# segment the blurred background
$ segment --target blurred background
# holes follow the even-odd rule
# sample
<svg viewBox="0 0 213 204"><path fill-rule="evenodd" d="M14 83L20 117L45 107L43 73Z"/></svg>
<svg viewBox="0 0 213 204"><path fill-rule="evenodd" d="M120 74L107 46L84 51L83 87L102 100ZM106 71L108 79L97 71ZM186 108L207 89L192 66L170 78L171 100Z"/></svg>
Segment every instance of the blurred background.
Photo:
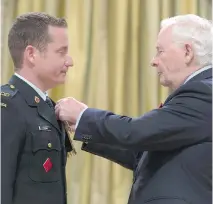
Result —
<svg viewBox="0 0 213 204"><path fill-rule="evenodd" d="M66 83L48 93L55 100L68 96L72 96L92 107L110 110L119 114L123 114L131 116L138 116L156 107L165 100L169 93L168 89L160 87L155 69L150 66L150 61L155 53L155 44L161 19L176 15L193 13L212 20L211 0L2 0L2 45L1 60L2 84L7 82L10 77L13 73L13 65L9 53L7 45L7 37L11 24L17 15L32 11L42 11L60 17L65 17L68 23L70 45L69 52L74 61L74 66L69 71ZM67 170L68 204L126 204L127 202L132 182L132 172L125 169L104 159L97 157L81 151L81 142L75 142L78 154L73 157L68 159Z"/></svg>

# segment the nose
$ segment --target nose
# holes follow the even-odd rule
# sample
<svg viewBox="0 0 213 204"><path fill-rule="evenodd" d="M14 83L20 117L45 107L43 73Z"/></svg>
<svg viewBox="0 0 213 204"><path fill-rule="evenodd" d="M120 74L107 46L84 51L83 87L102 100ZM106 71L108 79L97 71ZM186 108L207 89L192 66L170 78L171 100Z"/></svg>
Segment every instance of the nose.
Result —
<svg viewBox="0 0 213 204"><path fill-rule="evenodd" d="M157 67L158 63L157 59L155 58L157 57L153 57L153 58L150 63L152 67Z"/></svg>
<svg viewBox="0 0 213 204"><path fill-rule="evenodd" d="M71 56L67 56L67 58L65 62L65 66L68 67L72 67L74 65L73 60Z"/></svg>

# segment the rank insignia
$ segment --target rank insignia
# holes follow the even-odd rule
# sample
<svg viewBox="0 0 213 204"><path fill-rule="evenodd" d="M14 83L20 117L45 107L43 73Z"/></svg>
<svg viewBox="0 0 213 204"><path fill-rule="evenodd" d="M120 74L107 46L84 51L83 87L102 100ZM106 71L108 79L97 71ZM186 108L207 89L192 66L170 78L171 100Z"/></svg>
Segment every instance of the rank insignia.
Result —
<svg viewBox="0 0 213 204"><path fill-rule="evenodd" d="M35 102L37 103L41 102L40 101L39 97L35 96Z"/></svg>
<svg viewBox="0 0 213 204"><path fill-rule="evenodd" d="M5 107L6 109L7 105L8 104L3 103L1 103L1 107Z"/></svg>
<svg viewBox="0 0 213 204"><path fill-rule="evenodd" d="M10 94L5 92L1 92L1 96L9 97L10 95Z"/></svg>

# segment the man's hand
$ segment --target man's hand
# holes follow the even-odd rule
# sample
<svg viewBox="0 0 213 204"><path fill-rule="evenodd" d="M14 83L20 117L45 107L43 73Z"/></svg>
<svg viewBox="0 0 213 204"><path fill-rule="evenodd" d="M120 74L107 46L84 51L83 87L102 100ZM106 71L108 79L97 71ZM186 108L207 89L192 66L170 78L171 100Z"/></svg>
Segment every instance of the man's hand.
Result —
<svg viewBox="0 0 213 204"><path fill-rule="evenodd" d="M88 106L84 104L71 97L67 97L69 98L65 98L58 101L55 107L55 112L57 117L62 121L66 121L71 124L76 124L77 121L79 117L81 112L85 110L87 107Z"/></svg>

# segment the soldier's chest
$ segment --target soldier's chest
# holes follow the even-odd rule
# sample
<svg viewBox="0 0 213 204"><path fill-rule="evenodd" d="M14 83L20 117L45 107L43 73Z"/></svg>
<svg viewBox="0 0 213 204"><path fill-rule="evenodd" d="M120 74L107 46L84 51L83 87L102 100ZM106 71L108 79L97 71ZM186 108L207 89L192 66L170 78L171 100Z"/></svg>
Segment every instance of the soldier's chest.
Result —
<svg viewBox="0 0 213 204"><path fill-rule="evenodd" d="M54 124L57 123L57 120L50 117L56 117L53 115L48 115L48 113L45 113L46 118L41 116L38 112L37 108L31 107L27 107L29 108L26 108L24 113L26 121L26 150L37 151L40 149L45 149L48 151L55 150L60 151L61 147L64 142L63 134L62 133L59 129L60 128L58 124ZM54 126L58 125L58 127Z"/></svg>

